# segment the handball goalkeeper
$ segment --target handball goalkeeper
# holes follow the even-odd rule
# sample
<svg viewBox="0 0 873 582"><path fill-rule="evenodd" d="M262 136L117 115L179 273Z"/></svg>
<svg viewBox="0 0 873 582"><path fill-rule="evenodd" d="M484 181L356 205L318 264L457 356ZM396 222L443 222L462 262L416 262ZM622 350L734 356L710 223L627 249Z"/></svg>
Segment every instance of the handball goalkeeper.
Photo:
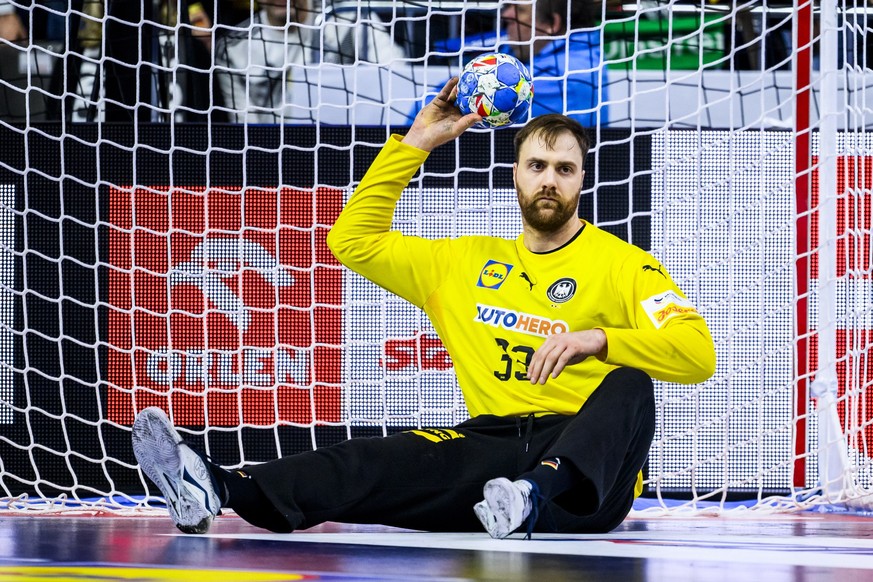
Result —
<svg viewBox="0 0 873 582"><path fill-rule="evenodd" d="M471 419L451 428L418 429L378 438L352 438L339 444L227 472L184 443L161 410L153 407L140 412L133 427L134 450L142 469L164 494L172 519L183 532L204 533L221 508L231 508L250 523L279 533L308 528L323 522L372 523L430 531L486 531L496 539L517 532L608 533L624 520L642 489L642 471L656 427L652 378L686 384L702 382L715 372L714 344L702 316L671 279L665 267L649 254L577 217L588 141L581 124L559 113L535 117L516 133L513 176L522 218L522 232L514 241L482 235L430 240L390 230L395 204L432 150L455 139L481 120L477 114L462 115L454 105L457 79L452 79L418 115L405 136L391 135L327 236L329 247L342 264L426 311L449 354Z"/></svg>

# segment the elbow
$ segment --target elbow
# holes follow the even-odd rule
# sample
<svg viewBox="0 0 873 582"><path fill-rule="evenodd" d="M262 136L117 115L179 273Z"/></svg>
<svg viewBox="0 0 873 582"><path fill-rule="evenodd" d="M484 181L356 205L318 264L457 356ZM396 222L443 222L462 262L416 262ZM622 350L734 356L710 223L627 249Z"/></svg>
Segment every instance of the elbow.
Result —
<svg viewBox="0 0 873 582"><path fill-rule="evenodd" d="M328 232L326 239L326 243L331 252L336 255L337 249L339 245L339 238L336 233L336 228L331 228Z"/></svg>
<svg viewBox="0 0 873 582"><path fill-rule="evenodd" d="M344 232L335 226L328 233L326 240L327 247L339 263L355 271L358 266L371 260L375 253L374 248L379 238L355 236Z"/></svg>
<svg viewBox="0 0 873 582"><path fill-rule="evenodd" d="M712 377L716 370L716 356L714 345L710 342L706 349L689 349L673 352L673 360L675 364L670 373L658 378L665 381L688 385L697 384L704 382Z"/></svg>
<svg viewBox="0 0 873 582"><path fill-rule="evenodd" d="M691 363L687 380L687 384L696 384L701 383L709 379L715 374L716 368L716 356L714 346L708 353Z"/></svg>
<svg viewBox="0 0 873 582"><path fill-rule="evenodd" d="M710 379L714 375L715 371L714 363L712 366L702 367L695 371L695 375L689 380L688 384L698 384Z"/></svg>
<svg viewBox="0 0 873 582"><path fill-rule="evenodd" d="M347 238L340 235L335 227L328 232L326 239L326 243L333 256L342 264L346 264L347 257L349 246Z"/></svg>
<svg viewBox="0 0 873 582"><path fill-rule="evenodd" d="M701 383L709 379L715 374L717 362L716 352L714 343L708 328L704 327L696 330L695 338L691 345L695 344L700 347L693 349L689 349L685 352L688 356L688 375L686 383L691 384L696 384Z"/></svg>

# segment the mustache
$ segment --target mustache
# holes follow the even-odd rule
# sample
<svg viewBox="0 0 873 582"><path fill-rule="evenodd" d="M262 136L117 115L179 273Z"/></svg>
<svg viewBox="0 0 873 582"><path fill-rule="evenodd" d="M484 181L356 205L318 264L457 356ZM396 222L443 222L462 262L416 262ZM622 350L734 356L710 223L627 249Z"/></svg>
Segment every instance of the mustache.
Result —
<svg viewBox="0 0 873 582"><path fill-rule="evenodd" d="M543 188L535 197L535 201L543 199L547 199L558 200L559 198L556 188L552 187L553 188Z"/></svg>

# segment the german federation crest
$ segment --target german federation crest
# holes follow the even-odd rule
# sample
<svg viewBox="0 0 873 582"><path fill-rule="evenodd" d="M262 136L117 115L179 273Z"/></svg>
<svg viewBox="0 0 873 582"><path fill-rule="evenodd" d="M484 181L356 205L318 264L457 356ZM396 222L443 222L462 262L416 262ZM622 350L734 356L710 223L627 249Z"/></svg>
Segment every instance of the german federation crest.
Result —
<svg viewBox="0 0 873 582"><path fill-rule="evenodd" d="M561 278L553 283L547 290L547 296L553 303L564 303L573 297L576 291L577 285L575 280L571 278Z"/></svg>

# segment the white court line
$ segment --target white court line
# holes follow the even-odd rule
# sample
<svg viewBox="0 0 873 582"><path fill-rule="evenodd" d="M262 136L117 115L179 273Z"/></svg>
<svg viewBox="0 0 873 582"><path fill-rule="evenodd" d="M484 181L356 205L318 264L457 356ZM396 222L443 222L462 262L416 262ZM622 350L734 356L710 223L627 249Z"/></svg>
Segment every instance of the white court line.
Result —
<svg viewBox="0 0 873 582"><path fill-rule="evenodd" d="M496 541L477 533L368 533L210 534L204 536L221 539L235 539L372 546L545 554L679 560L683 562L719 562L837 568L873 569L873 539L824 536L701 535L699 531L686 534L646 532L624 532L601 535L585 535L535 534L534 540L524 540L520 536Z"/></svg>

